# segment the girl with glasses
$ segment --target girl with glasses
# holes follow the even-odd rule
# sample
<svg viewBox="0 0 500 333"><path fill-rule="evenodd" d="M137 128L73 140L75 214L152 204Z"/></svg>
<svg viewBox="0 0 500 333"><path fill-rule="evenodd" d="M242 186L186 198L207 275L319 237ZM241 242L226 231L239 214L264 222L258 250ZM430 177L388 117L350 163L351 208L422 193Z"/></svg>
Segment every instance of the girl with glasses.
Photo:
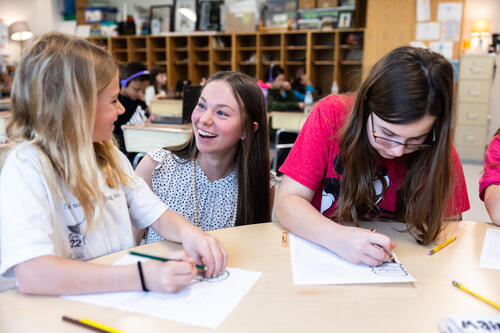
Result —
<svg viewBox="0 0 500 333"><path fill-rule="evenodd" d="M453 96L453 71L449 62L439 54L422 48L400 47L390 52L377 63L359 89L355 98L334 94L320 101L311 113L287 159L280 170L284 175L278 194L276 213L281 224L292 232L321 245L353 262L377 266L388 260L395 245L387 236L358 227L358 221L370 219L387 219L406 223L407 229L419 244L429 244L440 232L444 218L460 220L462 212L470 208L462 167L452 143L451 133ZM345 225L349 220L354 226Z"/></svg>

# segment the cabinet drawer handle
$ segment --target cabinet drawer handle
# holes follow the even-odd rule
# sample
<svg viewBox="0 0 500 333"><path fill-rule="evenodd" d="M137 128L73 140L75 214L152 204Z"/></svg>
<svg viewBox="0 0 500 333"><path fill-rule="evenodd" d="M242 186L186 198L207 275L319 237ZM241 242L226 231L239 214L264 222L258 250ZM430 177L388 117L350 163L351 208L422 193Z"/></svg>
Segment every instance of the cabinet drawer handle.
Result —
<svg viewBox="0 0 500 333"><path fill-rule="evenodd" d="M469 90L468 92L469 96L478 96L482 93L478 90Z"/></svg>
<svg viewBox="0 0 500 333"><path fill-rule="evenodd" d="M480 67L471 67L470 69L472 73L480 73L482 72L482 68Z"/></svg>
<svg viewBox="0 0 500 333"><path fill-rule="evenodd" d="M477 119L478 117L478 115L474 113L467 112L466 115L467 118L470 119Z"/></svg>
<svg viewBox="0 0 500 333"><path fill-rule="evenodd" d="M467 141L471 142L476 141L476 137L472 135L465 135L464 138L465 141Z"/></svg>

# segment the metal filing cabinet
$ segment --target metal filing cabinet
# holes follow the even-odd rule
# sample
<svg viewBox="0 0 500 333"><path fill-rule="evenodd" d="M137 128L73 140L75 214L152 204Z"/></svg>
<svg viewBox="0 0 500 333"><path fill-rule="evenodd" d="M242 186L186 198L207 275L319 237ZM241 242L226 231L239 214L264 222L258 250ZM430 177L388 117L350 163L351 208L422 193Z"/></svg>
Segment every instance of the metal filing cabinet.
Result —
<svg viewBox="0 0 500 333"><path fill-rule="evenodd" d="M488 125L491 87L493 79L494 57L487 55L465 54L461 56L458 87L457 120L455 134L455 145L461 159L465 160L482 161L484 158L485 148L489 141L488 134Z"/></svg>

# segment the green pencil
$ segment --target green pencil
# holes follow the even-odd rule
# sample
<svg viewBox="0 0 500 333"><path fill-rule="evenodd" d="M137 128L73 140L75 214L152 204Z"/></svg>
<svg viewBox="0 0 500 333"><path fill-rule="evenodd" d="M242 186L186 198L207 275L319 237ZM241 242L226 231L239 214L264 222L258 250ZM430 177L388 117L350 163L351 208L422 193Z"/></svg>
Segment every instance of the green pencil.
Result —
<svg viewBox="0 0 500 333"><path fill-rule="evenodd" d="M129 254L133 255L147 258L151 259L165 262L170 261L181 261L177 259L172 259L160 257L152 255L142 253L133 251L129 251ZM195 265L198 270L205 271L208 269L207 266L203 265Z"/></svg>

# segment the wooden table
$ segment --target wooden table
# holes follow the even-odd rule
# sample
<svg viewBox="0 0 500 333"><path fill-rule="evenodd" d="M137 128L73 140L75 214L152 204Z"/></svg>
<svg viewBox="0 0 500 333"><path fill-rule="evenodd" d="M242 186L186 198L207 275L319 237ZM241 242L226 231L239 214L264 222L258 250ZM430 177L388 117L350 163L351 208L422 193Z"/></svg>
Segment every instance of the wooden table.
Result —
<svg viewBox="0 0 500 333"><path fill-rule="evenodd" d="M408 234L393 230L404 228L402 224L381 222L374 225L377 231L390 235L397 245L395 252L408 271L418 280L414 283L368 285L294 286L292 280L289 248L281 247L281 226L275 222L227 229L210 232L223 243L229 254L229 266L263 272L261 277L216 331L221 332L436 332L439 319L451 314L469 314L500 315L499 311L451 285L451 280L456 280L478 293L500 303L500 271L479 268L478 265L486 228L500 229L491 224L475 222L455 222L448 225L441 239L457 236L458 240L431 257L425 253L434 246L419 246ZM14 289L0 294L0 332L86 332L61 321L61 315L88 318L128 332L211 332L212 330L189 326L156 318L53 297L29 296L21 295ZM165 241L143 246L140 251L161 255L179 246ZM111 263L118 259L123 253L116 253L94 260L99 263ZM370 223L362 225L369 229L374 224Z"/></svg>
<svg viewBox="0 0 500 333"><path fill-rule="evenodd" d="M147 153L156 148L180 144L185 142L190 137L192 129L192 124L155 124L147 122L145 125L122 125L126 149L131 152Z"/></svg>

